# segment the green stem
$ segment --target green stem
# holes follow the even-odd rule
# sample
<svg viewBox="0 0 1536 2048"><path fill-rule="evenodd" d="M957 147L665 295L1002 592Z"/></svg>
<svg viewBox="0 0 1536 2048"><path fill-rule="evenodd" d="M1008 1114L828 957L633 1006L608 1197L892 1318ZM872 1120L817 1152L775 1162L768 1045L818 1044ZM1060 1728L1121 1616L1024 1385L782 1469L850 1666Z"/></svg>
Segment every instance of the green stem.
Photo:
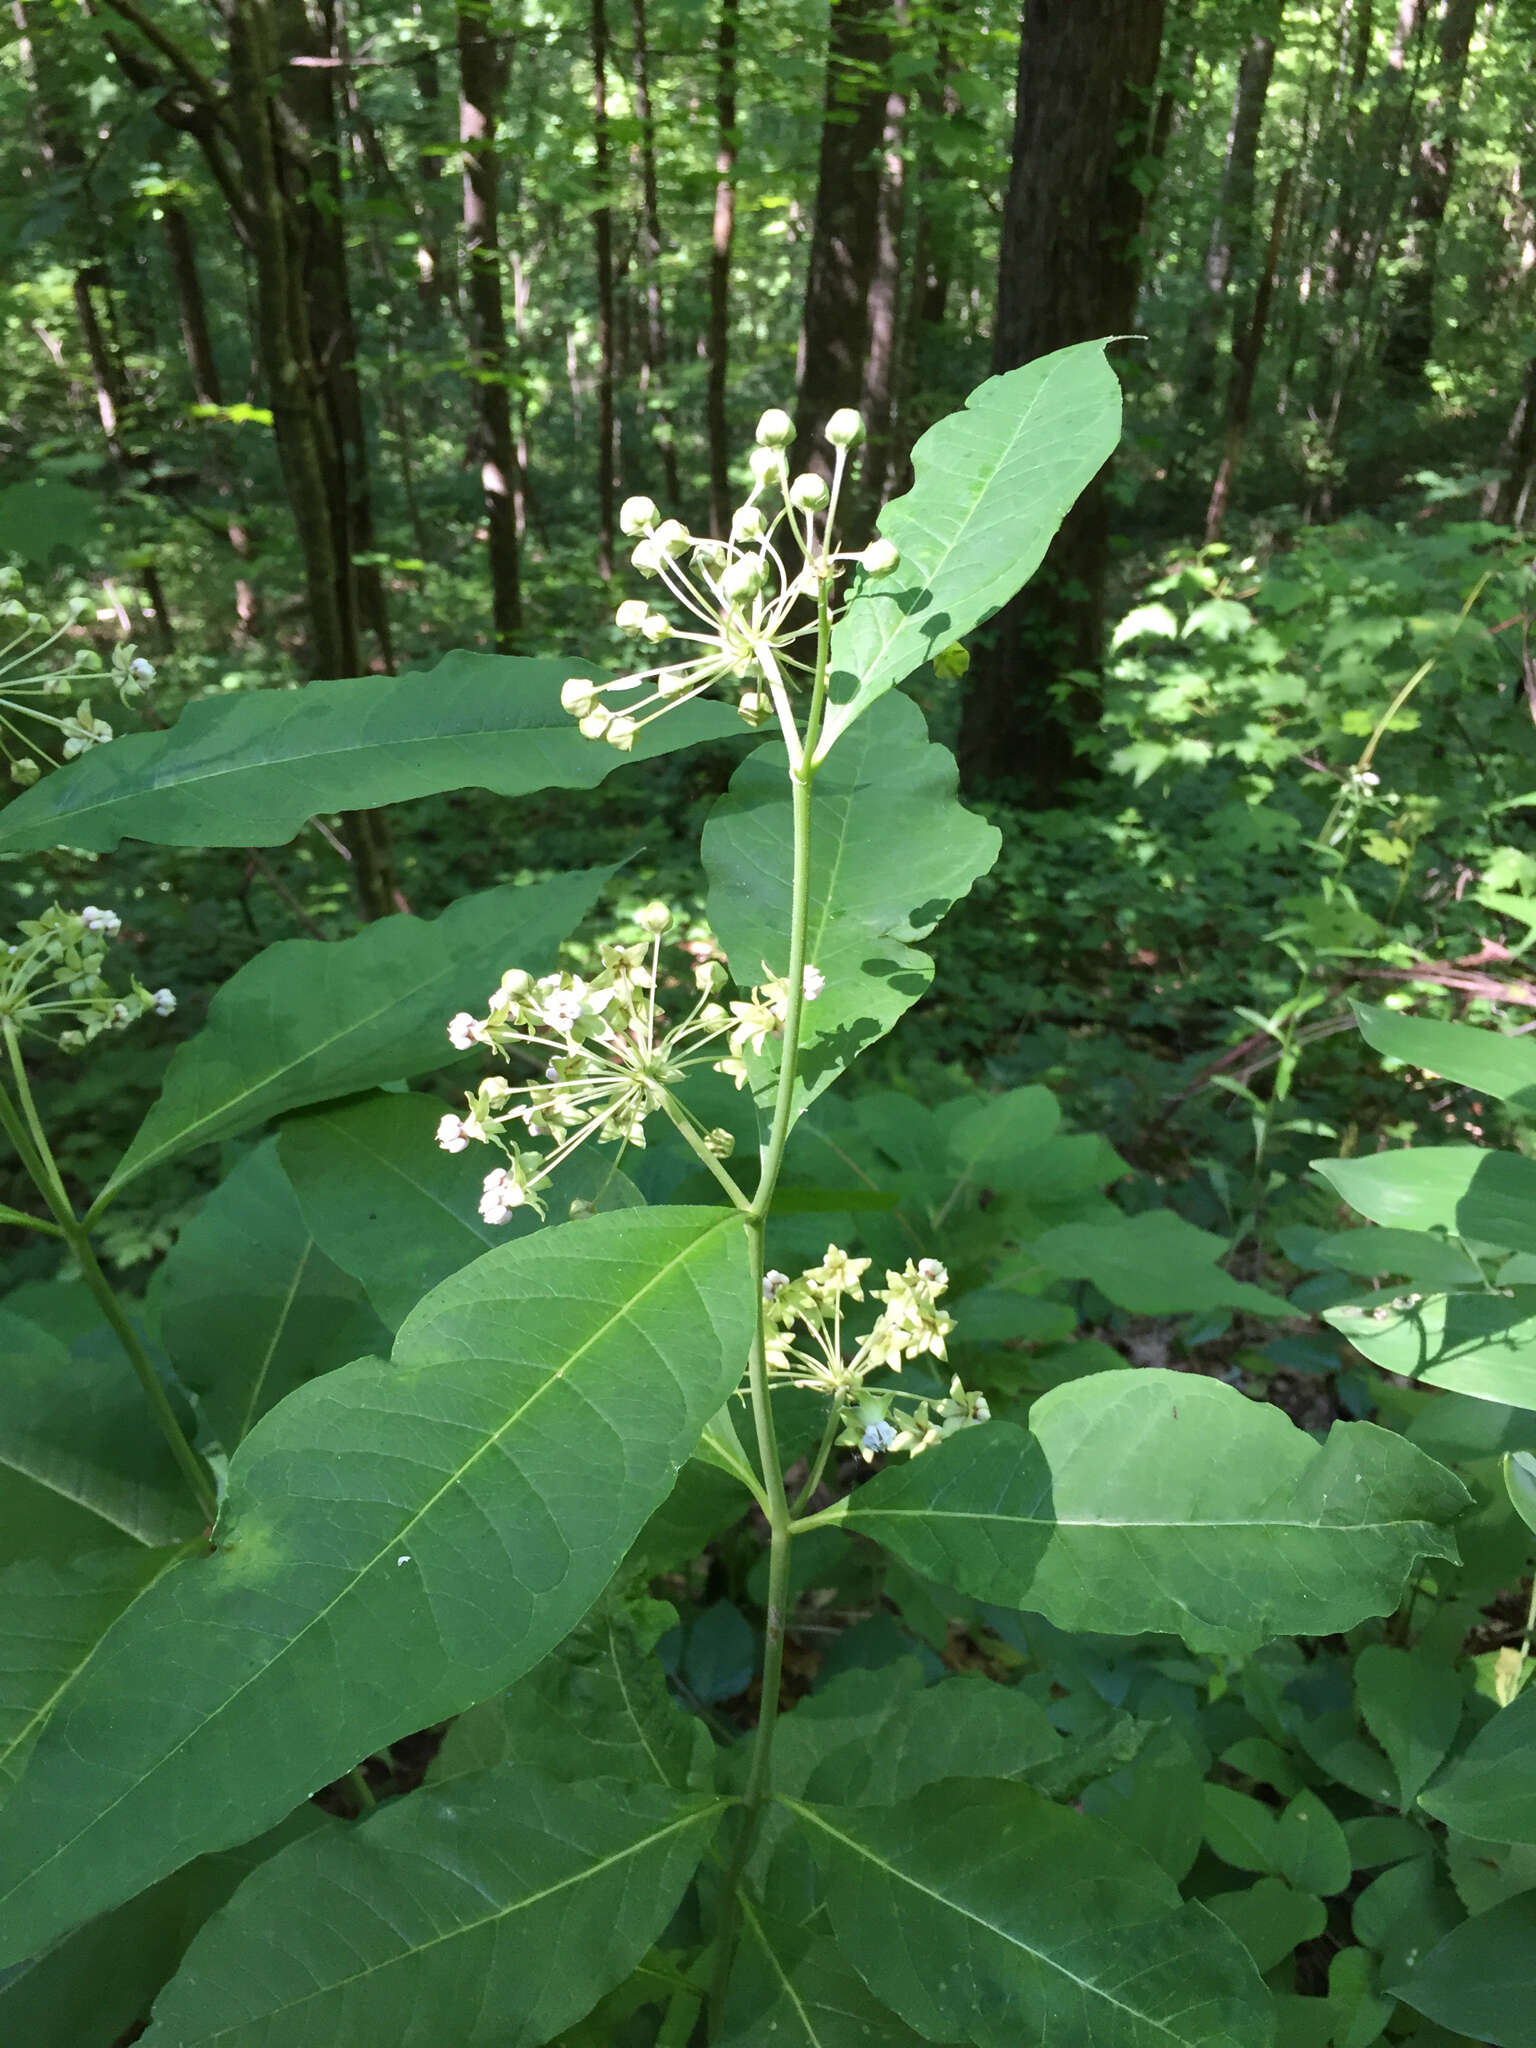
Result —
<svg viewBox="0 0 1536 2048"><path fill-rule="evenodd" d="M791 1509L792 1520L798 1518L819 1485L831 1453L838 1426L838 1409L834 1406L831 1410L807 1478Z"/></svg>
<svg viewBox="0 0 1536 2048"><path fill-rule="evenodd" d="M699 1135L685 1109L669 1097L664 1104L666 1114L700 1161L720 1185L736 1208L746 1211L751 1207L747 1197L717 1157Z"/></svg>
<svg viewBox="0 0 1536 2048"><path fill-rule="evenodd" d="M98 1261L86 1226L78 1220L67 1194L32 1095L13 1023L7 1018L3 1031L21 1112L0 1082L0 1120L28 1173L57 1221L59 1235L68 1243L99 1310L127 1356L165 1440L210 1525L217 1516L217 1495L211 1477L183 1431L162 1381Z"/></svg>

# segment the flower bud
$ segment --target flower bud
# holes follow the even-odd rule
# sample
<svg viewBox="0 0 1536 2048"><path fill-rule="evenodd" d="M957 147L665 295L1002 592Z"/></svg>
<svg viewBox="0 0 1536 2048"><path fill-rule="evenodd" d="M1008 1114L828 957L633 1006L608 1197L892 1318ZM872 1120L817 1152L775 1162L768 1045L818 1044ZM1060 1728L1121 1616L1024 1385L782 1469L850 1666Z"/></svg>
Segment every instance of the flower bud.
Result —
<svg viewBox="0 0 1536 2048"><path fill-rule="evenodd" d="M789 415L781 409L771 408L763 413L758 423L755 439L762 448L786 448L794 439L794 424Z"/></svg>
<svg viewBox="0 0 1536 2048"><path fill-rule="evenodd" d="M865 573L872 578L882 578L891 574L900 566L900 550L890 541L882 537L871 542L857 558Z"/></svg>
<svg viewBox="0 0 1536 2048"><path fill-rule="evenodd" d="M736 509L732 516L731 527L731 538L739 542L761 539L766 530L766 522L760 507L748 504Z"/></svg>
<svg viewBox="0 0 1536 2048"><path fill-rule="evenodd" d="M945 681L957 680L966 674L970 666L970 654L963 644L956 642L938 652L933 658L933 666L936 676Z"/></svg>
<svg viewBox="0 0 1536 2048"><path fill-rule="evenodd" d="M580 717L579 729L583 737L595 740L606 737L614 715L599 707Z"/></svg>
<svg viewBox="0 0 1536 2048"><path fill-rule="evenodd" d="M830 501L830 490L826 481L813 473L805 473L795 478L789 488L789 501L798 511L817 512L826 509Z"/></svg>
<svg viewBox="0 0 1536 2048"><path fill-rule="evenodd" d="M826 424L825 437L832 447L845 449L855 447L864 437L864 423L858 411L851 408L843 408L834 412Z"/></svg>
<svg viewBox="0 0 1536 2048"><path fill-rule="evenodd" d="M757 447L752 450L749 459L749 469L755 483L761 486L779 476L783 460L781 453L773 448Z"/></svg>
<svg viewBox="0 0 1536 2048"><path fill-rule="evenodd" d="M635 637L643 632L649 613L649 608L645 601L640 599L627 599L618 606L615 615L615 623L619 630L628 636Z"/></svg>
<svg viewBox="0 0 1536 2048"><path fill-rule="evenodd" d="M654 901L637 912L635 921L641 929L657 937L663 935L671 926L673 919L670 907L659 901Z"/></svg>
<svg viewBox="0 0 1536 2048"><path fill-rule="evenodd" d="M767 564L758 555L739 558L728 566L721 579L720 590L729 601L735 602L750 598L762 591L768 580Z"/></svg>
<svg viewBox="0 0 1536 2048"><path fill-rule="evenodd" d="M722 1160L729 1158L734 1150L735 1141L733 1135L722 1127L711 1130L704 1135L703 1143L712 1156Z"/></svg>
<svg viewBox="0 0 1536 2048"><path fill-rule="evenodd" d="M654 536L640 540L632 552L631 557L632 565L645 577L654 577L660 573L660 556L655 544Z"/></svg>
<svg viewBox="0 0 1536 2048"><path fill-rule="evenodd" d="M771 711L771 700L766 693L750 690L743 692L738 704L739 714L748 725L754 728L762 724Z"/></svg>
<svg viewBox="0 0 1536 2048"><path fill-rule="evenodd" d="M560 699L562 708L572 715L579 718L585 716L597 706L600 694L599 687L589 679L577 677L568 679L561 686Z"/></svg>
<svg viewBox="0 0 1536 2048"><path fill-rule="evenodd" d="M669 519L656 528L651 540L658 553L674 558L682 554L689 545L691 537L680 521Z"/></svg>
<svg viewBox="0 0 1536 2048"><path fill-rule="evenodd" d="M632 749L637 726L636 721L620 714L610 720L605 736L610 744L620 751L627 752Z"/></svg>
<svg viewBox="0 0 1536 2048"><path fill-rule="evenodd" d="M11 780L24 788L37 782L41 774L40 764L33 758L24 756L13 761L10 768Z"/></svg>
<svg viewBox="0 0 1536 2048"><path fill-rule="evenodd" d="M652 644L658 644L670 637L673 629L670 621L662 614L652 611L645 614L641 629L643 639Z"/></svg>
<svg viewBox="0 0 1536 2048"><path fill-rule="evenodd" d="M633 537L647 533L658 523L659 515L658 509L652 500L643 496L632 496L624 501L619 513L619 529L626 537Z"/></svg>

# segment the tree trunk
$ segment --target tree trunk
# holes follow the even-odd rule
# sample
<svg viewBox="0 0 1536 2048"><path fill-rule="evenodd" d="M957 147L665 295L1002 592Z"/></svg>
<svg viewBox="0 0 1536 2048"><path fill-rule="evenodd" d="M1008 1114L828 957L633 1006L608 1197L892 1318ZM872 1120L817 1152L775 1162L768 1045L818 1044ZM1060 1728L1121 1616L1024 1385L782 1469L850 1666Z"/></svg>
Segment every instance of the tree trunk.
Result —
<svg viewBox="0 0 1536 2048"><path fill-rule="evenodd" d="M887 129L892 13L890 0L832 0L816 199L797 364L796 433L792 467L830 472L830 459L819 432L833 411L861 403L871 328L871 296L878 259L882 177L882 143Z"/></svg>
<svg viewBox="0 0 1536 2048"><path fill-rule="evenodd" d="M1127 332L1135 309L1141 196L1133 175L1160 56L1163 0L1026 0L1020 44L1017 113L999 263L994 367L1004 372L1066 345ZM1095 672L1101 663L1109 515L1101 476L1069 513L1034 584L1003 609L975 662L964 702L960 741L962 771L970 788L1006 782L1049 801L1072 766L1074 725L1097 714L1094 684L1068 681L1065 707L1052 689L1053 681Z"/></svg>
<svg viewBox="0 0 1536 2048"><path fill-rule="evenodd" d="M173 203L162 207L161 220L177 300L180 329L197 404L208 406L223 406L221 379L213 347L191 228L185 213Z"/></svg>
<svg viewBox="0 0 1536 2048"><path fill-rule="evenodd" d="M495 644L499 652L512 653L521 625L515 450L510 393L511 360L505 320L499 228L500 160L497 139L500 103L506 82L506 59L498 38L490 32L486 0L460 0L456 20L461 89L459 133L463 149L464 254L472 367L480 417L481 457Z"/></svg>
<svg viewBox="0 0 1536 2048"><path fill-rule="evenodd" d="M417 211L419 238L416 254L417 287L421 303L437 315L452 305L457 295L457 267L453 259L451 240L443 235L438 196L442 183L443 155L431 136L426 147L418 149L416 165L421 197ZM422 114L431 131L437 129L442 95L438 53L430 39L413 60L412 68ZM418 6L412 13L424 38L429 35Z"/></svg>
<svg viewBox="0 0 1536 2048"><path fill-rule="evenodd" d="M1259 362L1262 355L1293 178L1290 168L1279 177L1265 258L1247 331L1236 351L1224 450L1207 510L1205 538L1207 545L1219 540L1230 501L1232 485L1251 414L1253 394Z"/></svg>
<svg viewBox="0 0 1536 2048"><path fill-rule="evenodd" d="M611 144L607 94L608 38L606 0L591 0L591 59L593 75L593 137L597 202L593 211L596 266L598 349L598 439L596 480L598 507L598 574L605 583L612 579L616 522L617 458L615 439L615 310L613 232L610 186Z"/></svg>
<svg viewBox="0 0 1536 2048"><path fill-rule="evenodd" d="M1240 62L1222 178L1205 264L1205 295L1195 322L1185 389L1185 406L1202 410L1210 403L1216 384L1218 331L1229 304L1229 289L1245 266L1252 238L1256 162L1264 111L1275 60L1275 37L1270 33L1253 34ZM1237 340L1238 322L1233 320L1233 342Z"/></svg>
<svg viewBox="0 0 1536 2048"><path fill-rule="evenodd" d="M861 545L868 538L891 486L893 457L892 435L900 326L905 317L901 287L906 186L905 139L909 103L905 91L892 83L886 91L879 159L874 258L866 300L868 327L860 405L867 433L859 470L857 499L843 528L849 545ZM909 27L908 0L892 0L897 25L904 31Z"/></svg>
<svg viewBox="0 0 1536 2048"><path fill-rule="evenodd" d="M667 393L667 335L660 276L662 245L646 7L646 0L632 0L633 39L632 81L639 138L642 202L639 230L639 254L644 307L641 356L641 394L656 420L653 436L661 457L665 495L669 510L678 510L680 491L674 421Z"/></svg>
<svg viewBox="0 0 1536 2048"><path fill-rule="evenodd" d="M1408 203L1408 224L1400 246L1380 361L1387 379L1402 395L1422 395L1434 342L1434 297L1439 241L1454 177L1460 96L1480 0L1443 0L1435 87L1426 108Z"/></svg>
<svg viewBox="0 0 1536 2048"><path fill-rule="evenodd" d="M706 407L711 532L719 538L727 535L731 516L727 409L726 404L729 357L730 272L735 223L735 167L737 143L736 58L739 0L719 0L716 48L716 176L709 275L708 374Z"/></svg>

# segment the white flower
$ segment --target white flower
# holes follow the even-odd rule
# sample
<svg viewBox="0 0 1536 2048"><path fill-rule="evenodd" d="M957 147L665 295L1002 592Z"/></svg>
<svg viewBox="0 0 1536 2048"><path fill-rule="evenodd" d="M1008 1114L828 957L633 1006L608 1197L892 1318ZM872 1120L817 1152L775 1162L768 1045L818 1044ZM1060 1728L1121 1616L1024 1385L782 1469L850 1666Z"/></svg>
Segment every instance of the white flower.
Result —
<svg viewBox="0 0 1536 2048"><path fill-rule="evenodd" d="M453 1114L445 1114L438 1123L435 1142L446 1152L457 1154L467 1149L469 1139L463 1119Z"/></svg>
<svg viewBox="0 0 1536 2048"><path fill-rule="evenodd" d="M104 934L108 936L115 936L121 930L121 919L114 911L93 906L86 906L80 914L83 925L88 932Z"/></svg>
<svg viewBox="0 0 1536 2048"><path fill-rule="evenodd" d="M775 1269L771 1269L764 1274L762 1285L764 1302L772 1302L788 1282L789 1275Z"/></svg>
<svg viewBox="0 0 1536 2048"><path fill-rule="evenodd" d="M143 657L136 657L129 663L127 673L136 682L146 684L154 679L156 671L152 663Z"/></svg>
<svg viewBox="0 0 1536 2048"><path fill-rule="evenodd" d="M478 1205L480 1215L488 1224L497 1225L505 1222L512 1211L527 1201L526 1193L509 1171L498 1167L485 1177L481 1199Z"/></svg>
<svg viewBox="0 0 1536 2048"><path fill-rule="evenodd" d="M863 1448L871 1452L882 1452L888 1450L895 1441L898 1433L896 1429L888 1420L878 1420L871 1423L865 1428L861 1441Z"/></svg>
<svg viewBox="0 0 1536 2048"><path fill-rule="evenodd" d="M940 1290L947 1288L948 1282L947 1270L940 1261L930 1258L925 1258L917 1261L917 1273L926 1281Z"/></svg>
<svg viewBox="0 0 1536 2048"><path fill-rule="evenodd" d="M162 1017L170 1016L176 1008L176 996L167 986L154 991L151 997L151 1005L156 1014Z"/></svg>
<svg viewBox="0 0 1536 2048"><path fill-rule="evenodd" d="M567 1035L586 1013L588 1008L583 990L572 988L558 988L546 995L539 1007L542 1019L555 1030Z"/></svg>
<svg viewBox="0 0 1536 2048"><path fill-rule="evenodd" d="M824 974L814 966L807 965L803 971L803 996L805 1001L815 1001L825 989L826 981Z"/></svg>
<svg viewBox="0 0 1536 2048"><path fill-rule="evenodd" d="M475 1044L488 1042L484 1024L466 1012L459 1012L449 1021L447 1032L451 1043L456 1050L467 1051Z"/></svg>

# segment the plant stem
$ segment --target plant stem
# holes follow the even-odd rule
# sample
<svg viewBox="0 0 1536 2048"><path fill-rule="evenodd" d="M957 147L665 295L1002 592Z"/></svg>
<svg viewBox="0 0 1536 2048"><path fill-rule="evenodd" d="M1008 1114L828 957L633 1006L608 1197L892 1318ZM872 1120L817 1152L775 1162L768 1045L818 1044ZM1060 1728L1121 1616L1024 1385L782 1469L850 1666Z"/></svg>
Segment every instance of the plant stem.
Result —
<svg viewBox="0 0 1536 2048"><path fill-rule="evenodd" d="M20 1109L0 1082L0 1121L31 1178L56 1219L59 1234L70 1247L100 1313L117 1338L138 1379L160 1431L210 1525L216 1519L218 1502L211 1476L184 1433L162 1381L98 1261L86 1226L76 1218L32 1095L13 1022L6 1019L3 1031Z"/></svg>
<svg viewBox="0 0 1536 2048"><path fill-rule="evenodd" d="M830 1456L838 1424L838 1410L834 1407L829 1414L820 1444L811 1465L808 1476L791 1509L792 1519L797 1519L815 1492L820 1482Z"/></svg>

